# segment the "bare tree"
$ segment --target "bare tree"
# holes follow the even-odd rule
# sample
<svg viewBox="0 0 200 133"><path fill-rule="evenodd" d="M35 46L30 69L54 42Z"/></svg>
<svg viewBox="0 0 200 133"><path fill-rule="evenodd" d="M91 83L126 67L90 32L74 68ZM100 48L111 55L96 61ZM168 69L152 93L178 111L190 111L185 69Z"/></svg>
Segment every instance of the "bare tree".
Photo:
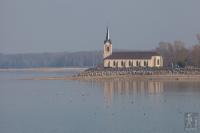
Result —
<svg viewBox="0 0 200 133"><path fill-rule="evenodd" d="M181 41L175 41L174 44L174 62L178 65L182 67L185 67L183 66L187 65L187 63L189 55L189 50L185 48L185 43Z"/></svg>
<svg viewBox="0 0 200 133"><path fill-rule="evenodd" d="M197 67L200 67L200 45L197 45L193 46L191 53L192 61L193 65Z"/></svg>
<svg viewBox="0 0 200 133"><path fill-rule="evenodd" d="M173 44L166 42L160 42L158 47L156 48L157 52L161 54L163 57L164 61L164 65L167 66L171 66L172 64L182 66L180 67L184 67L187 63L189 55L189 50L185 48L185 46L184 42L180 41L175 41L174 44Z"/></svg>
<svg viewBox="0 0 200 133"><path fill-rule="evenodd" d="M195 35L197 36L198 43L200 46L200 34Z"/></svg>

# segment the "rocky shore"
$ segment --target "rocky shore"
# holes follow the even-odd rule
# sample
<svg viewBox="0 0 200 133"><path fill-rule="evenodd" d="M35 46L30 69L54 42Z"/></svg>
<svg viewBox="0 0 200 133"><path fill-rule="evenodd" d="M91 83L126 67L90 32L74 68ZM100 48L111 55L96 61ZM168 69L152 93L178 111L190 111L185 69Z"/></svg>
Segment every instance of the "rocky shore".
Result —
<svg viewBox="0 0 200 133"><path fill-rule="evenodd" d="M200 68L180 68L176 69L164 68L120 68L116 69L112 68L92 68L84 70L76 75L63 77L45 77L27 78L23 78L23 80L99 80L118 79L124 79L143 80L158 80L169 81L167 80L174 81L196 81L200 82Z"/></svg>
<svg viewBox="0 0 200 133"><path fill-rule="evenodd" d="M178 68L174 69L166 68L90 68L92 69L88 69L78 74L73 76L72 79L81 79L85 80L96 79L118 78L129 78L136 79L161 80L199 80L200 82L200 68Z"/></svg>

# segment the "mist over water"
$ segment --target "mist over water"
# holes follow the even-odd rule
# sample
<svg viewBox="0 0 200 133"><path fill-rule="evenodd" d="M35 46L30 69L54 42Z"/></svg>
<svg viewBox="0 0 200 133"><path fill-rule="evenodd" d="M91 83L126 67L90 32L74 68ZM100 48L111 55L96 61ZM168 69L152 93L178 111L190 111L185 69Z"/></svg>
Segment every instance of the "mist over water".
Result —
<svg viewBox="0 0 200 133"><path fill-rule="evenodd" d="M168 81L142 81L118 79L101 81L79 81L57 80L18 80L17 77L41 77L53 75L54 76L62 76L74 74L72 72L41 72L39 73L30 71L28 72L0 72L0 132L3 133L54 133L128 133L137 132L144 133L148 132L153 133L160 132L165 133L174 132L181 133L188 132L185 127L186 114L190 112L198 114L200 111L200 82ZM194 128L192 132L199 133L199 129Z"/></svg>

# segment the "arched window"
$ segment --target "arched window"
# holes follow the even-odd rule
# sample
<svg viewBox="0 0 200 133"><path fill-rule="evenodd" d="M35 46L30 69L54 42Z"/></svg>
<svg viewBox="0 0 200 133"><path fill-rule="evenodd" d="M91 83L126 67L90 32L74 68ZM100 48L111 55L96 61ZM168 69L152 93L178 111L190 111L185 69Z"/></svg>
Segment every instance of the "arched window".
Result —
<svg viewBox="0 0 200 133"><path fill-rule="evenodd" d="M154 60L154 68L156 65L156 57Z"/></svg>
<svg viewBox="0 0 200 133"><path fill-rule="evenodd" d="M122 60L121 62L121 66L123 66L124 65Z"/></svg>
<svg viewBox="0 0 200 133"><path fill-rule="evenodd" d="M158 58L157 63L157 65L160 65L160 60Z"/></svg>
<svg viewBox="0 0 200 133"><path fill-rule="evenodd" d="M126 66L126 62L124 60L123 65L124 68Z"/></svg>
<svg viewBox="0 0 200 133"><path fill-rule="evenodd" d="M110 67L110 60L108 63L108 67Z"/></svg>
<svg viewBox="0 0 200 133"><path fill-rule="evenodd" d="M129 67L133 67L133 61L129 61Z"/></svg>
<svg viewBox="0 0 200 133"><path fill-rule="evenodd" d="M116 67L118 67L118 62L116 60Z"/></svg>
<svg viewBox="0 0 200 133"><path fill-rule="evenodd" d="M116 64L115 60L113 63L113 66L117 65Z"/></svg>
<svg viewBox="0 0 200 133"><path fill-rule="evenodd" d="M148 65L148 61L144 61L144 66L147 67Z"/></svg>
<svg viewBox="0 0 200 133"><path fill-rule="evenodd" d="M107 50L108 53L109 51L109 47L108 46L106 50Z"/></svg>
<svg viewBox="0 0 200 133"><path fill-rule="evenodd" d="M136 62L136 66L139 66L139 62L137 60Z"/></svg>
<svg viewBox="0 0 200 133"><path fill-rule="evenodd" d="M132 62L130 60L129 62L129 66L131 66Z"/></svg>

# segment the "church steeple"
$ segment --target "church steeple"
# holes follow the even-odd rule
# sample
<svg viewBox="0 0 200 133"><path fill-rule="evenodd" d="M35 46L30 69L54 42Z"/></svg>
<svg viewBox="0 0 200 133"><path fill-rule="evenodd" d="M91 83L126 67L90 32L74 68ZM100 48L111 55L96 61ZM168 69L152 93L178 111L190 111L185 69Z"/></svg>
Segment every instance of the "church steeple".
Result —
<svg viewBox="0 0 200 133"><path fill-rule="evenodd" d="M106 40L110 40L110 37L109 28L107 27Z"/></svg>
<svg viewBox="0 0 200 133"><path fill-rule="evenodd" d="M107 26L106 38L104 42L104 44L108 42L108 43L112 44L110 37L110 35L109 28Z"/></svg>
<svg viewBox="0 0 200 133"><path fill-rule="evenodd" d="M107 26L106 39L104 41L104 58L108 57L108 56L112 55L112 43L110 37L109 29Z"/></svg>

